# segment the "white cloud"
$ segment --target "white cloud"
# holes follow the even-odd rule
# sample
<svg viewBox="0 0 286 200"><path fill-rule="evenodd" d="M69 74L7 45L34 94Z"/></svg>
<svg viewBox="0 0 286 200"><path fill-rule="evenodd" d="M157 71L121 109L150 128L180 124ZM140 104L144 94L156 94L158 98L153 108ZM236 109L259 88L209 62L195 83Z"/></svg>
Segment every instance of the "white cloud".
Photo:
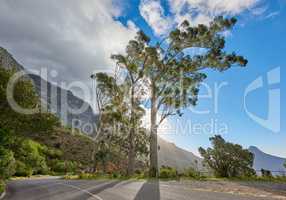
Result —
<svg viewBox="0 0 286 200"><path fill-rule="evenodd" d="M171 28L172 24L171 19L164 14L164 10L160 3L160 0L141 0L139 8L141 16L142 16L149 25L151 27L152 27L156 35L160 35L159 36L164 34Z"/></svg>
<svg viewBox="0 0 286 200"><path fill-rule="evenodd" d="M207 24L216 16L221 15L225 15L232 16L240 14L245 11L250 11L253 15L252 10L261 14L265 11L263 7L257 7L261 0L166 0L169 4L170 11L172 14L172 16L166 17L164 14L164 10L161 5L159 0L141 0L140 8L140 12L143 17L153 29L157 35L161 35L169 31L172 26L170 24L175 25L169 21L174 21L177 25L187 19L192 25L203 24Z"/></svg>
<svg viewBox="0 0 286 200"><path fill-rule="evenodd" d="M174 15L177 23L181 23L183 20L188 19L192 24L196 25L201 23L208 24L215 16L222 15L237 15L247 10L250 10L256 6L261 0L168 0L171 11Z"/></svg>
<svg viewBox="0 0 286 200"><path fill-rule="evenodd" d="M127 42L134 37L137 31L136 27L130 20L126 26L114 19L122 14L122 9L121 4L114 4L114 0L86 0L82 1L76 0L51 0L47 1L43 0L27 0L23 1L7 0L1 0L0 15L0 45L12 52L16 59L20 61L24 66L30 69L37 69L40 67L47 67L55 69L59 72L58 80L67 80L65 81L80 80L87 81L91 73L95 70L103 70L112 68L114 64L109 58L112 53L120 53L124 52Z"/></svg>
<svg viewBox="0 0 286 200"><path fill-rule="evenodd" d="M279 15L280 15L280 11L276 11L269 13L266 17L265 15L265 19L268 19L273 18Z"/></svg>

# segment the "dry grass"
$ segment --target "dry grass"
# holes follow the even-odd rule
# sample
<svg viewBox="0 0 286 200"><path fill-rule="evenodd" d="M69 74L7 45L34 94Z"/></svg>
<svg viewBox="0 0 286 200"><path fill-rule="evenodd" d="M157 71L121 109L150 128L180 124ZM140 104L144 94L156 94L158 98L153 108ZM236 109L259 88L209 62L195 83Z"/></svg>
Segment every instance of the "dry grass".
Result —
<svg viewBox="0 0 286 200"><path fill-rule="evenodd" d="M202 191L216 192L234 194L248 196L262 197L267 198L267 197L271 198L276 199L286 200L286 183L265 182L257 181L230 181L218 180L214 180L212 181L209 180L205 181L184 181L184 183L183 183L193 190Z"/></svg>

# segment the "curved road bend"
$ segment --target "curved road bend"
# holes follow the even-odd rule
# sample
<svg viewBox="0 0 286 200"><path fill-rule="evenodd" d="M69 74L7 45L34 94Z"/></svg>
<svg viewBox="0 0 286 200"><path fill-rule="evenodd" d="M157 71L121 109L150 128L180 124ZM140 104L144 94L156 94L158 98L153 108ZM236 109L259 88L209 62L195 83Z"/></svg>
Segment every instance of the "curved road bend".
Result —
<svg viewBox="0 0 286 200"><path fill-rule="evenodd" d="M259 198L220 193L197 191L193 190L190 188L179 185L175 185L170 182L163 182L125 181L99 181L73 180L47 179L43 179L39 180L27 180L13 181L8 183L8 190L5 200L157 200L161 199L166 200L272 200L268 198Z"/></svg>

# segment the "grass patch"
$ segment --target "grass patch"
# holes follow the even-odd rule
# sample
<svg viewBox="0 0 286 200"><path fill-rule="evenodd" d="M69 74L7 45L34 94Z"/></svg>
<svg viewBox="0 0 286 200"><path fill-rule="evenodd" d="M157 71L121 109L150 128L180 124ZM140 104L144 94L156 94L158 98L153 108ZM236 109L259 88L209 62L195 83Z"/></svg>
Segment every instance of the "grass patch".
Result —
<svg viewBox="0 0 286 200"><path fill-rule="evenodd" d="M256 176L258 177L248 177L239 179L237 180L248 181L252 181L263 182L267 182L286 183L286 176L282 176L270 177L260 177Z"/></svg>
<svg viewBox="0 0 286 200"><path fill-rule="evenodd" d="M275 177L263 177L257 176L255 177L245 177L227 178L223 178L209 177L205 177L200 179L196 179L194 180L211 181L233 181L242 182L240 181L247 182L264 182L281 183L286 183L286 179L285 175L284 177L279 176ZM185 177L184 177L184 179L189 179Z"/></svg>
<svg viewBox="0 0 286 200"><path fill-rule="evenodd" d="M180 174L179 174L171 168L163 168L165 169L161 169L160 174L159 180L162 181L211 181L215 182L224 181L235 181L240 182L238 181L251 182L265 182L282 183L286 183L286 176L268 177L262 177L258 176L248 177L226 178L222 178L206 176L203 176L198 173L194 172L196 171L189 170L188 173ZM136 174L133 176L129 177L116 173L109 174L99 173L80 173L82 174L74 175L71 174L63 176L64 179L71 180L127 180L139 180L137 181L143 180L154 181L159 179L148 177L146 173L140 173Z"/></svg>
<svg viewBox="0 0 286 200"><path fill-rule="evenodd" d="M62 178L69 180L123 180L146 180L149 178L144 174L136 174L133 176L129 177L116 173L109 174L99 173L80 173L82 174L74 175L66 175Z"/></svg>

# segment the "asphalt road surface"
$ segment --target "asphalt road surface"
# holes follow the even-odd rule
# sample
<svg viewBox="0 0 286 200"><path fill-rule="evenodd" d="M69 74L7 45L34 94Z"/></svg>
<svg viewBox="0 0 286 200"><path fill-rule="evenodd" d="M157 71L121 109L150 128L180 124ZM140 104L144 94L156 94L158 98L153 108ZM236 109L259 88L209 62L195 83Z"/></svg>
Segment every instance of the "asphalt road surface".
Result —
<svg viewBox="0 0 286 200"><path fill-rule="evenodd" d="M4 200L157 200L161 199L168 200L271 200L271 198L244 196L215 192L209 192L194 190L182 184L177 184L174 182L160 182L152 181L148 182L144 181L103 181L71 180L49 179L41 179L37 180L22 180L9 182L7 194Z"/></svg>

